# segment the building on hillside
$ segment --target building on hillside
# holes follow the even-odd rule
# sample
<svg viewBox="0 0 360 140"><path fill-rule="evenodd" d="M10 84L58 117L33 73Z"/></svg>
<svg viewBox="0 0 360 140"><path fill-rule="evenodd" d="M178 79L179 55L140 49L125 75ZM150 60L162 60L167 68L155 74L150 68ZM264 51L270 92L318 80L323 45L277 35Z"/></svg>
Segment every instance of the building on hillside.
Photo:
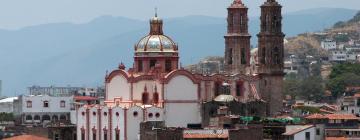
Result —
<svg viewBox="0 0 360 140"><path fill-rule="evenodd" d="M286 128L286 132L283 134L281 134L285 136L284 140L319 140L321 139L316 139L315 134L316 133L315 128L313 125L287 125Z"/></svg>
<svg viewBox="0 0 360 140"><path fill-rule="evenodd" d="M136 140L140 134L140 123L152 121L163 121L166 127L184 127L202 125L203 116L208 115L202 112L203 103L211 102L221 94L221 88L224 83L228 84L230 88L227 97L233 97L238 102L245 104L259 101L264 103L259 114L274 115L282 111L282 90L284 73L283 69L284 65L284 35L282 31L282 16L281 12L282 6L274 0L267 0L261 7L261 30L258 35L259 39L259 48L257 54L258 64L251 64L250 37L248 30L248 18L247 14L248 8L239 0L235 0L228 9L228 32L225 36L225 72L211 75L196 74L179 67L179 46L169 37L163 34L163 20L156 15L150 21L150 33L141 39L134 47L134 62L133 67L127 70L124 64L120 64L118 68L105 76L105 87L106 91L104 105L85 105L77 110L77 138L82 140L99 139L128 140ZM254 67L256 71L249 70Z"/></svg>
<svg viewBox="0 0 360 140"><path fill-rule="evenodd" d="M320 135L324 135L325 139L327 137L344 137L348 138L359 139L360 137L360 130L358 122L359 118L352 114L328 114L324 115L320 114L313 114L306 117L304 118L306 119L308 123L313 124L316 126L316 133Z"/></svg>
<svg viewBox="0 0 360 140"><path fill-rule="evenodd" d="M330 39L326 39L322 41L321 42L321 48L325 49L326 50L332 50L337 48L337 45L336 41Z"/></svg>
<svg viewBox="0 0 360 140"><path fill-rule="evenodd" d="M47 95L36 95L38 96L32 95L22 95L18 97L18 99L14 101L14 113L15 117L19 120L21 124L26 125L41 124L45 124L52 121L70 121L70 112L72 107L73 109L73 96L55 97Z"/></svg>
<svg viewBox="0 0 360 140"><path fill-rule="evenodd" d="M358 115L360 114L360 94L358 93L359 94L355 94L352 96L345 96L342 98L341 98L339 102L341 103L341 111L344 113Z"/></svg>
<svg viewBox="0 0 360 140"><path fill-rule="evenodd" d="M104 88L100 87L95 88L89 87L70 87L72 86L64 87L60 87L52 86L48 87L32 86L33 87L28 87L29 95L40 95L59 96L73 96L71 95L78 96L86 96L99 97L103 97L105 92Z"/></svg>
<svg viewBox="0 0 360 140"><path fill-rule="evenodd" d="M13 106L14 100L17 100L17 97L8 97L10 98L5 98L0 100L0 113L13 113L14 109L13 111Z"/></svg>
<svg viewBox="0 0 360 140"><path fill-rule="evenodd" d="M298 60L295 55L291 55L289 58L289 60L285 61L284 64L284 71L287 75L288 74L292 73L297 74L298 72L299 63Z"/></svg>

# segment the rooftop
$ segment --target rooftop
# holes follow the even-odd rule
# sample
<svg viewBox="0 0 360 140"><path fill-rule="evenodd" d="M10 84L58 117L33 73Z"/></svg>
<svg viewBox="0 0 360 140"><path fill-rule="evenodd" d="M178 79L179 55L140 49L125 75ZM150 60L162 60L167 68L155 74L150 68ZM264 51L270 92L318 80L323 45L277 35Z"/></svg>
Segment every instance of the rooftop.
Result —
<svg viewBox="0 0 360 140"><path fill-rule="evenodd" d="M296 134L307 129L314 127L313 125L293 125L288 127L286 127L286 132L281 135L285 135L288 136Z"/></svg>
<svg viewBox="0 0 360 140"><path fill-rule="evenodd" d="M93 101L99 99L95 97L85 96L76 96L75 95L74 100L88 101Z"/></svg>

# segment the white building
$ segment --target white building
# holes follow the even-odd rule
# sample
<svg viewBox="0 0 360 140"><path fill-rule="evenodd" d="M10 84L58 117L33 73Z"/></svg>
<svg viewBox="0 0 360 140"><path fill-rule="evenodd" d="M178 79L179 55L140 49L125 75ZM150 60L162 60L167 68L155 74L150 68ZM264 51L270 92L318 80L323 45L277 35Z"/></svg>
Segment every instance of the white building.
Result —
<svg viewBox="0 0 360 140"><path fill-rule="evenodd" d="M59 120L66 121L70 120L70 112L73 107L73 96L61 97L55 97L47 95L40 95L36 96L32 95L28 96L22 95L23 96L19 96L18 100L15 100L14 105L14 114L17 118L21 119L22 124L43 124L51 121L55 121Z"/></svg>
<svg viewBox="0 0 360 140"><path fill-rule="evenodd" d="M282 135L285 136L285 140L317 140L315 139L316 135L316 130L314 126L312 125L287 125L286 128L286 132Z"/></svg>
<svg viewBox="0 0 360 140"><path fill-rule="evenodd" d="M336 41L330 40L331 39L327 39L321 42L321 47L326 50L330 50L338 48L337 47Z"/></svg>
<svg viewBox="0 0 360 140"><path fill-rule="evenodd" d="M8 97L10 98L5 98L0 100L0 112L3 113L13 113L13 104L14 100L16 100L19 98L17 97Z"/></svg>

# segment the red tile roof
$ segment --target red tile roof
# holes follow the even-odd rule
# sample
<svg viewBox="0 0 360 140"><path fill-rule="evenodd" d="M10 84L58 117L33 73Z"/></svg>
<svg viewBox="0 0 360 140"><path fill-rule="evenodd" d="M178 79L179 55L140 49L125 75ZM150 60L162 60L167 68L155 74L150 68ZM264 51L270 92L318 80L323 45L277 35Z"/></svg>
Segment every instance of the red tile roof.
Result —
<svg viewBox="0 0 360 140"><path fill-rule="evenodd" d="M228 131L224 130L185 130L183 133L183 138L193 139L204 138L216 138L225 139L229 137L229 135Z"/></svg>
<svg viewBox="0 0 360 140"><path fill-rule="evenodd" d="M324 140L349 140L347 138L343 137L326 137L326 139Z"/></svg>
<svg viewBox="0 0 360 140"><path fill-rule="evenodd" d="M88 101L93 101L98 99L96 97L84 96L75 96L74 98L75 100Z"/></svg>
<svg viewBox="0 0 360 140"><path fill-rule="evenodd" d="M352 114L328 114L325 116L329 119L334 120L342 120L340 119L347 120L358 120L359 118Z"/></svg>
<svg viewBox="0 0 360 140"><path fill-rule="evenodd" d="M357 93L355 94L354 95L355 98L360 98L360 93Z"/></svg>
<svg viewBox="0 0 360 140"><path fill-rule="evenodd" d="M19 135L21 136L17 136L9 138L5 138L4 140L50 140L48 138L40 137L32 135Z"/></svg>
<svg viewBox="0 0 360 140"><path fill-rule="evenodd" d="M309 119L326 119L328 118L324 115L320 114L314 114L310 115L304 118Z"/></svg>

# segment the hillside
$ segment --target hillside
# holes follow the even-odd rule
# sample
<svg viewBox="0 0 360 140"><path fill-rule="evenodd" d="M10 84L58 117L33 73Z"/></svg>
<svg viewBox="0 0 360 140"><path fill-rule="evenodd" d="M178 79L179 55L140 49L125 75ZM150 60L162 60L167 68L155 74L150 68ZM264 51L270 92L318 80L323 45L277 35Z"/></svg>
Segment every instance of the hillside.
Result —
<svg viewBox="0 0 360 140"><path fill-rule="evenodd" d="M285 47L286 53L284 54L288 57L291 54L299 55L300 56L305 54L308 55L312 55L316 57L326 56L326 52L322 49L321 50L320 42L325 39L332 39L339 43L346 43L351 40L358 41L360 41L360 12L358 12L354 17L348 20L338 22L331 27L326 29L321 32L313 33L307 33L301 34L295 37L293 37L287 38L287 44L286 42Z"/></svg>
<svg viewBox="0 0 360 140"><path fill-rule="evenodd" d="M0 30L0 78L3 82L4 91L5 95L23 94L27 86L35 84L47 86L50 85L85 85L90 86L101 85L106 71L116 68L118 63L123 62L128 66L132 66L133 45L142 37L148 33L148 20L142 21L119 17L103 16L85 24L58 23L33 26L17 30ZM224 18L220 18L203 16L193 16L165 19L165 33L174 39L179 45L182 65L193 64L207 56L223 56L224 41L223 37L226 31L226 22L224 14ZM313 9L309 9L310 13L302 11L286 14L284 16L284 31L287 36L293 36L304 32L322 30L324 27L324 22L319 21L326 19L326 23L335 24L337 21L350 19L356 11L344 9L334 9L324 8L319 10ZM252 17L250 20L250 31L253 36L251 42L255 47L257 38L255 36L258 31L259 23L258 17Z"/></svg>

